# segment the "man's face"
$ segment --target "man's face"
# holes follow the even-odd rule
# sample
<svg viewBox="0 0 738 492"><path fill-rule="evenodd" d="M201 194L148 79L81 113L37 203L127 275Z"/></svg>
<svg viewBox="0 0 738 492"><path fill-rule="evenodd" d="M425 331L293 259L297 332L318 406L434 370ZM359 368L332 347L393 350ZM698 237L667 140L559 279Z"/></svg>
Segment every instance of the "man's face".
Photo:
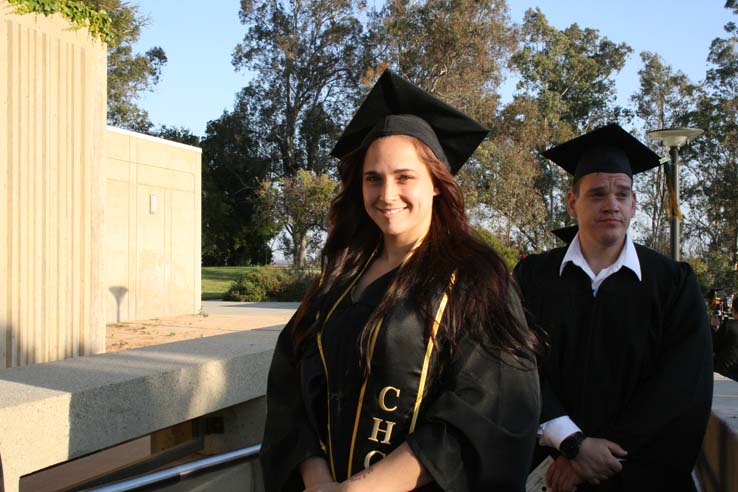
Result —
<svg viewBox="0 0 738 492"><path fill-rule="evenodd" d="M577 194L570 190L567 196L567 210L570 215L576 218L579 226L580 235L587 241L597 244L602 247L610 247L621 243L625 236L630 222L635 213L636 205L636 199L635 194L632 190L632 179L624 173L591 173L583 176L579 179L579 189Z"/></svg>

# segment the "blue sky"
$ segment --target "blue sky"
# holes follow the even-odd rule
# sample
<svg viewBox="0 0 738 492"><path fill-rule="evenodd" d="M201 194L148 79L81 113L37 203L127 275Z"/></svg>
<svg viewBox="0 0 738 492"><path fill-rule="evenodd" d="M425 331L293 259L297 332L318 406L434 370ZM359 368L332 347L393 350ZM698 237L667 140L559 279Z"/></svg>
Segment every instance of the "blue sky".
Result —
<svg viewBox="0 0 738 492"><path fill-rule="evenodd" d="M239 1L220 0L204 3L200 0L133 0L150 19L135 49L142 51L157 45L164 49L168 58L160 83L152 93L145 94L140 103L156 125L183 126L202 136L208 121L216 118L232 106L236 92L248 82L248 76L241 72L235 72L231 63L232 49L242 39L243 29L238 20ZM595 28L614 42L626 42L635 50L617 79L619 104L626 105L629 97L638 88L639 53L646 50L659 53L667 63L684 72L694 81L703 80L706 68L706 57L711 40L724 35L722 27L728 21L738 19L723 7L725 0L558 0L508 0L512 21L520 23L527 8L539 7L553 25L560 30L576 22L581 27ZM502 89L503 100L509 99L515 83L510 80Z"/></svg>

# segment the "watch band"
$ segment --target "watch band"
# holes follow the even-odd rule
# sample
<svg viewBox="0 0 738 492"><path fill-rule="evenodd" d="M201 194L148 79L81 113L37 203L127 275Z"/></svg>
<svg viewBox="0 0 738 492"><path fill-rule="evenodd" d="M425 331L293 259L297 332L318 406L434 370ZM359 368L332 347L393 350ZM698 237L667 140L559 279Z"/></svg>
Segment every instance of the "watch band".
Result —
<svg viewBox="0 0 738 492"><path fill-rule="evenodd" d="M581 445L585 438L585 435L581 432L575 432L566 438L560 443L559 450L562 456L570 460L575 459L579 452Z"/></svg>

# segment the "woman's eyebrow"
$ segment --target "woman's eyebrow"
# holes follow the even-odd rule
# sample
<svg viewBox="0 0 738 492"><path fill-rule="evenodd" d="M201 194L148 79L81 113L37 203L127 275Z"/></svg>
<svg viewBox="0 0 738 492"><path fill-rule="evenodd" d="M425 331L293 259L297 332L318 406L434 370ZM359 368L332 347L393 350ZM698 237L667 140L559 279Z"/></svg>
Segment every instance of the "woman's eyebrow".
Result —
<svg viewBox="0 0 738 492"><path fill-rule="evenodd" d="M408 168L401 168L403 169L398 169L391 171L391 174L396 174L403 173L414 172L418 171L416 169ZM381 174L376 171L372 170L364 171L364 175L376 175Z"/></svg>

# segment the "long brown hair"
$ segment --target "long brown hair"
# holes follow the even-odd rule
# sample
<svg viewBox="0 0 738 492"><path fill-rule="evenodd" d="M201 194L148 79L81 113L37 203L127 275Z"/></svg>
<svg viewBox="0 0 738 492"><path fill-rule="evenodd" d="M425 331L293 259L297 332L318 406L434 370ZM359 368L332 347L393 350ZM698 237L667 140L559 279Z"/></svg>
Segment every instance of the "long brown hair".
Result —
<svg viewBox="0 0 738 492"><path fill-rule="evenodd" d="M463 194L454 177L425 144L411 138L419 157L427 166L439 194L434 197L431 224L426 237L398 272L391 293L382 300L365 326L359 342L365 370L370 366L367 359L370 328L401 299L412 299L430 334L439 296L448 286L451 276L455 274L455 285L448 291L449 301L435 341L442 349L441 366L455 348L463 329L477 340L487 340L486 349L510 353L518 359L529 360L543 354L543 336L533 329L527 329L513 313L509 302L510 290L515 288L506 265L500 257L471 227L465 212ZM322 278L309 290L295 316L292 334L296 355L300 353L302 343L347 288L377 247L381 248L382 232L365 211L362 198L362 173L365 148L344 159L339 168L342 185L329 210L329 231L322 255Z"/></svg>

